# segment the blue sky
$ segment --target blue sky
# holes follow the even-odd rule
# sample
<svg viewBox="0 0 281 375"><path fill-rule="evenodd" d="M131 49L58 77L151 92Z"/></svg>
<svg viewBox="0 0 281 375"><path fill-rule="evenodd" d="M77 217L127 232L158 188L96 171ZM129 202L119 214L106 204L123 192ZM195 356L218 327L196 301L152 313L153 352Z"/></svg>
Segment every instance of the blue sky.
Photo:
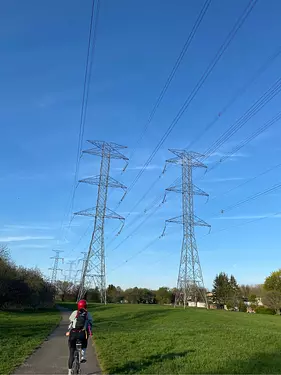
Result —
<svg viewBox="0 0 281 375"><path fill-rule="evenodd" d="M47 275L53 248L64 250L65 263L78 259L87 248L90 238L91 220L76 216L69 227L71 215L67 215L74 177L91 1L80 2L71 0L40 2L32 0L25 2L16 0L2 5L0 28L1 68L1 88L0 93L2 130L0 141L1 191L0 242L8 244L14 261L28 267L38 266ZM149 156L205 70L247 4L245 0L225 1L213 0L143 140L136 143L162 88L203 4L201 0L108 1L102 0L101 4L94 63L91 81L83 147L87 148L86 139L106 140L128 146L127 157L136 149L126 173L120 174L121 161L113 161L110 175L129 186ZM195 197L195 211L198 216L212 225L210 236L206 227L196 229L198 247L206 285L211 288L213 277L221 271L234 274L240 283L259 283L273 270L279 267L280 215L262 220L247 222L280 211L280 189L222 214L221 210L280 182L280 167L227 194L222 194L280 162L280 121L202 178L204 170L194 172L194 183L211 195L208 203L204 197ZM235 38L143 175L117 210L120 215L126 216L162 171L166 159L172 157L169 148L184 148L200 134L206 125L215 118L237 93L281 46L281 33L279 19L281 4L278 0L268 2L260 0ZM108 282L126 287L135 285L153 287L176 284L181 244L181 226L170 225L165 236L144 251L140 251L162 232L165 219L179 215L181 207L180 197L170 192L167 202L131 237L114 250L145 217L144 209L169 186L180 173L179 167L172 166L128 218L126 225L135 222L109 245L116 232L117 222L108 221L106 225ZM203 152L225 132L280 77L280 55L268 67L220 117L213 127L193 147L194 151ZM280 111L280 95L278 95L205 162L209 167ZM78 211L95 205L96 188L79 184L72 209ZM79 178L98 174L99 158L85 154L80 163ZM110 193L108 207L114 208L121 197L120 190Z"/></svg>

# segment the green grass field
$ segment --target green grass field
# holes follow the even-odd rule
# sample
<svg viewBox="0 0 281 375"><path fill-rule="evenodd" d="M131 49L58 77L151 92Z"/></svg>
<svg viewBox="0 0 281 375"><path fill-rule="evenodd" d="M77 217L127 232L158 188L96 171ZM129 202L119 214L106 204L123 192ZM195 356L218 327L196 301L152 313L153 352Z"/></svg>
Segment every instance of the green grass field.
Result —
<svg viewBox="0 0 281 375"><path fill-rule="evenodd" d="M199 309L192 308L185 310L159 306L131 305L114 305L100 306L90 306L89 310L93 313L95 322L93 331L100 362L105 374L119 374L123 373L138 374L241 374L248 373L257 374L268 373L281 374L281 316L274 316Z"/></svg>
<svg viewBox="0 0 281 375"><path fill-rule="evenodd" d="M60 318L59 312L55 310L54 311L29 312L0 312L0 374L3 375L9 374L29 356L37 346L41 344L48 335L59 322Z"/></svg>

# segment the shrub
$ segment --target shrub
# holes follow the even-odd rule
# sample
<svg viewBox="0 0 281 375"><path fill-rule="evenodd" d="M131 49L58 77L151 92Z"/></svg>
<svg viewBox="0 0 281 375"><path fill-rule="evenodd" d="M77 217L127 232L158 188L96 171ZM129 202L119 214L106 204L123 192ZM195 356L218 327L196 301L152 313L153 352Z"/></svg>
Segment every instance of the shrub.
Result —
<svg viewBox="0 0 281 375"><path fill-rule="evenodd" d="M257 306L259 307L255 307L255 312L259 314L264 314L275 315L275 311L273 309L267 308L263 306Z"/></svg>
<svg viewBox="0 0 281 375"><path fill-rule="evenodd" d="M243 301L240 301L238 307L240 312L247 312L247 307Z"/></svg>

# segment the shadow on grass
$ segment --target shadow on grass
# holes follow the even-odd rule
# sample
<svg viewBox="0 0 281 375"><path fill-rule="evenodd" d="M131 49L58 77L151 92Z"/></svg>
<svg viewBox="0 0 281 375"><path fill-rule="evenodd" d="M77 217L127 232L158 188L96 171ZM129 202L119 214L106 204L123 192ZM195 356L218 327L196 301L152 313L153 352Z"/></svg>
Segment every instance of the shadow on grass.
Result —
<svg viewBox="0 0 281 375"><path fill-rule="evenodd" d="M257 353L253 356L246 360L242 360L230 361L228 365L224 367L214 369L214 370L208 373L213 374L281 374L281 347L280 350L272 353Z"/></svg>
<svg viewBox="0 0 281 375"><path fill-rule="evenodd" d="M153 355L141 361L133 361L129 362L122 366L113 368L111 372L111 374L136 373L137 373L147 368L156 363L158 363L164 361L171 360L171 361L178 358L182 358L186 356L191 353L195 353L195 350L191 349L193 350L189 350L182 352L176 353L172 353Z"/></svg>

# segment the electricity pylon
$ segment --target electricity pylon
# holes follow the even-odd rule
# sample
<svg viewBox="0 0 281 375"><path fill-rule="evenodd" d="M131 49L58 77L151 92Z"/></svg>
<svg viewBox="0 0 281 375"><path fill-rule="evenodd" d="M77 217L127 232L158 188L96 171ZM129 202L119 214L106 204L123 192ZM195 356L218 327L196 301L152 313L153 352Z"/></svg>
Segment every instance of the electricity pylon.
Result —
<svg viewBox="0 0 281 375"><path fill-rule="evenodd" d="M74 281L72 279L72 275L74 271L73 268L74 265L76 261L75 260L71 261L70 261L66 264L69 264L69 269L65 271L68 272L68 281L70 282Z"/></svg>
<svg viewBox="0 0 281 375"><path fill-rule="evenodd" d="M52 270L51 281L52 284L56 284L55 283L57 279L57 271L63 271L62 269L58 268L59 262L61 260L63 264L63 258L60 257L60 253L64 251L58 250L52 250L54 251L56 255L55 256L50 258L50 259L54 259L54 263L52 268L49 268L49 270Z"/></svg>
<svg viewBox="0 0 281 375"><path fill-rule="evenodd" d="M98 191L97 202L97 206L74 214L79 215L90 216L94 217L94 227L87 255L82 272L78 296L78 299L83 298L94 280L95 284L99 290L100 294L101 303L106 304L106 275L105 256L104 233L104 223L106 218L119 219L122 223L121 229L123 228L125 219L111 210L107 208L108 187L121 188L126 195L126 188L125 186L109 176L111 159L122 159L126 161L125 169L127 165L128 158L118 151L127 147L116 144L100 141L87 141L95 147L82 152L93 155L101 156L100 173L97 177L91 177L78 181L98 186Z"/></svg>
<svg viewBox="0 0 281 375"><path fill-rule="evenodd" d="M166 220L163 234L164 236L167 223L175 223L183 225L183 237L177 286L177 292L175 300L175 305L183 303L184 309L188 303L188 300L194 299L197 307L198 296L200 293L207 307L207 300L204 285L203 278L196 241L194 227L197 226L204 226L211 227L206 222L198 218L194 213L194 204L193 199L194 195L208 196L208 194L194 185L192 176L193 168L207 168L200 160L204 156L194 152L188 152L184 150L177 150L171 149L170 151L177 156L165 162L181 165L182 169L181 185L173 186L165 190L182 194L182 214L178 217Z"/></svg>

